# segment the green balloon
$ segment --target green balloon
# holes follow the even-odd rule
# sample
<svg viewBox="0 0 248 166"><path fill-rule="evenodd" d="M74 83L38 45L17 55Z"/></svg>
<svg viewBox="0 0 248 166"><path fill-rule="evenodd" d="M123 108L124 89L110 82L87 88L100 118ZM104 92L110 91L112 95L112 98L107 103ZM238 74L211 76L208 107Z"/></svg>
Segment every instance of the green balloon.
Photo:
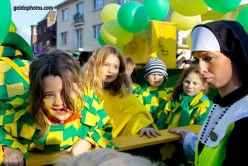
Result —
<svg viewBox="0 0 248 166"><path fill-rule="evenodd" d="M146 28L146 25L147 27L149 21L149 17L147 9L141 4L137 2L133 1L131 1L122 5L118 11L117 15L117 19L118 23L122 28L128 32L135 32L133 33L139 32Z"/></svg>
<svg viewBox="0 0 248 166"><path fill-rule="evenodd" d="M217 12L221 12L223 13L232 11L236 9L239 5L241 1L242 0L204 0L207 5L213 10Z"/></svg>
<svg viewBox="0 0 248 166"><path fill-rule="evenodd" d="M247 20L248 12L248 7L246 7L242 9L238 14L236 18L236 21L240 23L244 28L247 33L248 33L248 18Z"/></svg>
<svg viewBox="0 0 248 166"><path fill-rule="evenodd" d="M144 0L143 3L143 4L146 8L148 11L149 15L149 19L152 20L156 20L160 21L164 20L168 13L169 9L169 5L168 0Z"/></svg>
<svg viewBox="0 0 248 166"><path fill-rule="evenodd" d="M26 60L30 60L33 56L33 52L32 49L28 43L18 34L14 32L8 32L8 33L3 42L2 43L3 47L5 45L10 46L17 49L21 52L23 56Z"/></svg>
<svg viewBox="0 0 248 166"><path fill-rule="evenodd" d="M0 20L1 24L0 31L0 43L1 45L3 41L8 33L9 28L11 21L11 9L10 0L1 0L0 3L0 14L1 18Z"/></svg>
<svg viewBox="0 0 248 166"><path fill-rule="evenodd" d="M100 32L98 34L98 41L101 46L108 44L103 40L103 39Z"/></svg>

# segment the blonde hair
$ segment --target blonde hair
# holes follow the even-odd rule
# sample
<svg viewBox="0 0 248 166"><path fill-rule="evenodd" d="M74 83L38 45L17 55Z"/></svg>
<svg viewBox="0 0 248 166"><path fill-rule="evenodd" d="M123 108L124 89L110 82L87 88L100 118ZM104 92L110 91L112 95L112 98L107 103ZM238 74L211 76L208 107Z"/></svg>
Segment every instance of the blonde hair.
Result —
<svg viewBox="0 0 248 166"><path fill-rule="evenodd" d="M130 78L127 74L126 72L126 68L123 56L120 51L116 47L112 46L103 46L93 52L92 56L90 58L83 68L83 80L85 81L88 88L93 89L98 93L102 94L104 89L104 82L102 76L102 71L101 69L106 59L110 54L114 55L118 58L120 62L119 71L117 78L112 82L110 88L108 89L112 95L116 96L117 95L121 95L121 98L122 96L131 94L132 90L132 83Z"/></svg>
<svg viewBox="0 0 248 166"><path fill-rule="evenodd" d="M115 165L124 166L154 166L157 164L154 164L149 160L143 157L139 156L135 156L127 153L115 151L111 149L101 148L100 149L96 149L86 153L81 154L76 160L73 156L67 156L59 159L55 161L54 166L117 166Z"/></svg>
<svg viewBox="0 0 248 166"><path fill-rule="evenodd" d="M127 74L131 77L132 81L135 81L136 73L136 69L135 71L136 65L134 61L133 61L131 57L127 56L124 57L124 58L126 66L127 72Z"/></svg>

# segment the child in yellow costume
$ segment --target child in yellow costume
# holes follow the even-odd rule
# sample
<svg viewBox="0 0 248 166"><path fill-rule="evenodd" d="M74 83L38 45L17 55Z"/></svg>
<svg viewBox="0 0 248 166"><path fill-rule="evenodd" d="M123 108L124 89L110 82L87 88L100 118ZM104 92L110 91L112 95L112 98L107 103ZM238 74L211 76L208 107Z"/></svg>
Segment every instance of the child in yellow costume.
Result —
<svg viewBox="0 0 248 166"><path fill-rule="evenodd" d="M153 120L149 113L142 104L132 93L132 84L130 78L126 73L126 68L123 56L117 48L112 46L103 46L96 50L90 58L84 68L83 80L85 80L87 85L90 89L94 89L99 97L102 103L104 108L110 117L112 122L113 129L112 133L113 137L117 137L117 136L134 134L139 133L141 137L145 133L149 138L151 135L155 136L160 133L156 130L155 131Z"/></svg>
<svg viewBox="0 0 248 166"><path fill-rule="evenodd" d="M13 97L7 102L1 104L1 110L0 119L3 119L4 124L1 124L0 133L0 144L4 153L3 161L5 165L10 165L14 163L23 164L23 158L28 157L28 150L33 149L38 149L47 152L56 152L63 151L74 156L77 156L87 151L91 148L104 147L112 148L116 147L110 141L112 135L104 131L105 126L110 120L99 101L94 92L84 88L84 83L79 80L80 68L72 57L61 51L55 50L56 51L42 54L31 63L29 76L30 80L30 96L29 91L22 95ZM13 112L12 117L8 116L8 112ZM4 121L7 117L8 122Z"/></svg>

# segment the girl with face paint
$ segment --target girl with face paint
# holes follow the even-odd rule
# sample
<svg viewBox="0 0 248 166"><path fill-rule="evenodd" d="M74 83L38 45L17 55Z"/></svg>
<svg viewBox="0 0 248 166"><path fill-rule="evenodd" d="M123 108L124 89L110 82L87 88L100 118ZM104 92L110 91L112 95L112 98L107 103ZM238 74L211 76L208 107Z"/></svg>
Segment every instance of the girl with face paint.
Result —
<svg viewBox="0 0 248 166"><path fill-rule="evenodd" d="M212 105L212 103L206 95L206 93L208 90L208 85L204 81L199 72L197 66L192 65L184 70L178 83L175 87L170 100L166 104L164 111L159 114L160 115L156 125L160 129L164 129L168 128L184 126L191 125L195 124L202 125L205 121ZM176 151L171 158L166 160L167 165L174 165L187 164L188 160L184 155L180 144L172 144L169 146L177 146ZM162 149L161 151L163 155L167 153L165 150L164 154Z"/></svg>
<svg viewBox="0 0 248 166"><path fill-rule="evenodd" d="M9 165L24 165L23 158L28 157L28 150L35 149L50 153L63 151L63 154L69 154L75 157L86 152L91 148L116 148L110 141L112 135L104 130L107 124L110 123L110 119L100 103L96 95L92 90L86 89L85 85L80 79L80 68L74 59L66 53L59 50L54 51L43 53L36 58L31 64L29 73L30 85L30 89L22 95L12 97L8 102L0 105L1 110L0 119L0 164Z"/></svg>
<svg viewBox="0 0 248 166"><path fill-rule="evenodd" d="M164 129L170 127L177 127L195 124L203 124L206 118L211 107L212 103L205 94L208 90L208 86L203 80L196 66L192 65L189 68L185 69L177 85L176 85L172 94L171 100L168 101L165 107L165 110L161 113L159 118L156 124L159 129Z"/></svg>

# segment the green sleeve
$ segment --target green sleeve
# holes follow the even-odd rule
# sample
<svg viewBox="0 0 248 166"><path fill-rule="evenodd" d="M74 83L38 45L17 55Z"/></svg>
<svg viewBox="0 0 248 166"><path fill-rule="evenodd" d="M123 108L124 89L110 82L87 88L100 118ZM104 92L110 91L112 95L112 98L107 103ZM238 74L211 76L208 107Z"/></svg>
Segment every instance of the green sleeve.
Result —
<svg viewBox="0 0 248 166"><path fill-rule="evenodd" d="M93 144L97 147L110 148L115 148L115 144L114 146L110 141L112 137L111 133L105 131L106 127L109 126L110 122L110 118L109 117L103 108L103 106L96 95L93 91L88 90L86 94L83 97L84 104L84 108L81 110L82 118L81 122L86 125L87 125L88 129L87 130L83 124L82 128L84 132L88 132L86 138L84 133L82 131L81 134L83 135L79 136L83 139L85 139Z"/></svg>

